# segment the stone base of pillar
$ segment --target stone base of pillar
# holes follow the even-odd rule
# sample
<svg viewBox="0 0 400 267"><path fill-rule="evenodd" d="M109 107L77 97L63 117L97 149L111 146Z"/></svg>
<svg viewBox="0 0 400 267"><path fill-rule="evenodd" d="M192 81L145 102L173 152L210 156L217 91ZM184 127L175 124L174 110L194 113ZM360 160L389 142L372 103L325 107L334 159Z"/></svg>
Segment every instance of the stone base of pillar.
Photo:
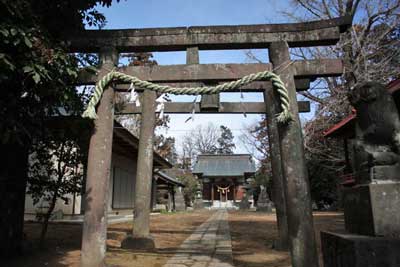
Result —
<svg viewBox="0 0 400 267"><path fill-rule="evenodd" d="M283 242L279 239L275 239L274 241L273 239L272 249L279 251L288 251L288 246L287 242L285 243L281 243Z"/></svg>
<svg viewBox="0 0 400 267"><path fill-rule="evenodd" d="M400 183L385 183L383 184L371 184L361 185L351 188L343 190L343 197L345 221L346 230L351 233L363 235L392 237L400 239Z"/></svg>
<svg viewBox="0 0 400 267"><path fill-rule="evenodd" d="M258 206L257 205L256 211L259 212L272 212L272 208L273 208L271 204L264 204L266 205Z"/></svg>
<svg viewBox="0 0 400 267"><path fill-rule="evenodd" d="M259 212L272 212L273 210L273 203L270 201L264 201L262 202L257 202L257 204L256 211Z"/></svg>
<svg viewBox="0 0 400 267"><path fill-rule="evenodd" d="M326 232L321 232L321 245L322 249L324 266L329 267L398 267L400 263L400 239L387 238L383 237L376 237L351 234L341 234Z"/></svg>
<svg viewBox="0 0 400 267"><path fill-rule="evenodd" d="M204 204L202 199L196 198L194 201L193 208L197 210L198 209L204 209Z"/></svg>
<svg viewBox="0 0 400 267"><path fill-rule="evenodd" d="M130 235L129 234L121 243L121 248L126 249L138 251L154 251L156 248L154 240L151 236L145 237L134 237Z"/></svg>

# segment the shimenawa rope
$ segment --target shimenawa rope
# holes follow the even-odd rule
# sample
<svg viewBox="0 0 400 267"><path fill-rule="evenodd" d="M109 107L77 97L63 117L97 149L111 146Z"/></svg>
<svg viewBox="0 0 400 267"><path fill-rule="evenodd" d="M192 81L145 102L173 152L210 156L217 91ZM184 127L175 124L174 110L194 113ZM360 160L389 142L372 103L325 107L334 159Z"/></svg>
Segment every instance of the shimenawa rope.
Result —
<svg viewBox="0 0 400 267"><path fill-rule="evenodd" d="M255 81L265 80L269 80L272 82L274 89L278 92L280 99L280 104L282 111L277 116L278 122L285 123L289 122L292 118L289 107L289 101L288 92L286 88L278 75L270 71L267 71L255 73L245 76L240 79L215 86L193 87L184 87L180 88L157 84L141 80L136 77L119 72L113 70L107 74L96 84L94 92L82 117L86 118L95 119L97 118L95 107L100 100L104 90L112 81L118 81L132 84L137 88L151 90L160 93L166 93L178 95L192 95L215 94L220 92L236 90L243 86Z"/></svg>

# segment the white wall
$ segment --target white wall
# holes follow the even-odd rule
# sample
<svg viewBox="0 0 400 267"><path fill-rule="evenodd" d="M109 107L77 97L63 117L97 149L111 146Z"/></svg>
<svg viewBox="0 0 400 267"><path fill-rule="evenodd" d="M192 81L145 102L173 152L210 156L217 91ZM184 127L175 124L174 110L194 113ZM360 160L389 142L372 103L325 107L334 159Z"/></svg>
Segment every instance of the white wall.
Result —
<svg viewBox="0 0 400 267"><path fill-rule="evenodd" d="M131 175L133 180L135 180L136 174L136 157L132 159L113 153L112 156L112 165L110 171L110 176L108 196L108 203L107 208L109 212L113 212L112 204L113 182L113 174L114 166L126 170ZM35 214L39 209L48 207L48 205L45 201L41 201L35 205L33 205L33 200L29 194L26 194L25 205L25 214ZM54 211L61 210L64 215L73 215L73 197L71 194L67 205L64 201L59 199L56 204ZM81 209L82 198L80 195L75 197L75 214L79 214ZM136 183L133 181L133 185ZM134 188L130 189L134 191Z"/></svg>
<svg viewBox="0 0 400 267"><path fill-rule="evenodd" d="M44 212L48 206L48 203L45 201L41 201L35 205L33 204L33 200L31 196L28 194L26 194L25 201L25 214L34 214L38 213L36 212L42 209ZM73 213L73 195L68 196L69 200L67 205L63 200L59 199L56 203L56 207L55 207L54 211L62 210L63 214L70 215L74 214ZM75 209L74 207L75 214L80 214L81 206L81 196L76 196L75 199Z"/></svg>

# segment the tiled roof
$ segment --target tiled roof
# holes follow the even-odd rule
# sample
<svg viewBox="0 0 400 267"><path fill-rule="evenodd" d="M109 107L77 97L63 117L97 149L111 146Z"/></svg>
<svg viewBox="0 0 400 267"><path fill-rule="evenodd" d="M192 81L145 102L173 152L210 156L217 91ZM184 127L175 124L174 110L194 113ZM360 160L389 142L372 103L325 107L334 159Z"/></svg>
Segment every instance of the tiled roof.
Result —
<svg viewBox="0 0 400 267"><path fill-rule="evenodd" d="M170 183L178 186L185 187L185 185L176 179L169 176L166 173L159 171L155 173L158 177L168 183Z"/></svg>
<svg viewBox="0 0 400 267"><path fill-rule="evenodd" d="M133 155L132 151L138 151L139 142L139 138L132 133L126 128L116 121L114 121L114 127L113 146L118 145L122 146L126 146L128 151ZM154 150L153 158L154 166L160 168L171 168L172 164L170 163L158 153Z"/></svg>
<svg viewBox="0 0 400 267"><path fill-rule="evenodd" d="M255 173L256 169L253 161L251 155L247 154L216 155L204 154L198 156L197 161L192 172L195 174L201 175L205 177L214 177L239 176L243 176L247 173Z"/></svg>

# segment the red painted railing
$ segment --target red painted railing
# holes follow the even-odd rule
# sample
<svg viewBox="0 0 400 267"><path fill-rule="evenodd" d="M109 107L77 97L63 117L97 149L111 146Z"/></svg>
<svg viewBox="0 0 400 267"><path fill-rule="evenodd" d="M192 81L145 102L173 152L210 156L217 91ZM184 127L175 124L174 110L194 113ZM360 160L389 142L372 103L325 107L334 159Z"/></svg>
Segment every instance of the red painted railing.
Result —
<svg viewBox="0 0 400 267"><path fill-rule="evenodd" d="M339 184L341 184L343 186L353 186L355 183L355 178L354 173L349 173L341 175L339 177Z"/></svg>

